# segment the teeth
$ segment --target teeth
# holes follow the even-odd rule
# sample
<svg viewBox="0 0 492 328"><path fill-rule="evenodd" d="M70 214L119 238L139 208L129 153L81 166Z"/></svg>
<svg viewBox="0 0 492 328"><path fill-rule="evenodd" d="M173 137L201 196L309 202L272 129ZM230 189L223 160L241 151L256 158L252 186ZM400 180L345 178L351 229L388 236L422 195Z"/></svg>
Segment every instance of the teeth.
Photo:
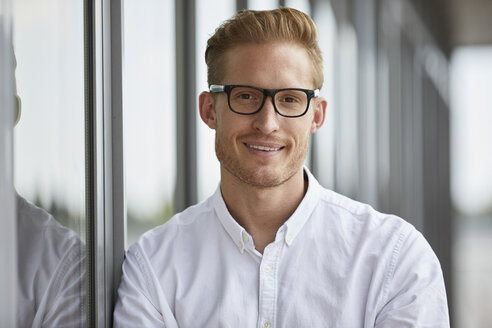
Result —
<svg viewBox="0 0 492 328"><path fill-rule="evenodd" d="M277 151L281 149L282 147L275 148L267 147L256 145L251 145L247 144L248 147L251 148L260 150L265 151Z"/></svg>

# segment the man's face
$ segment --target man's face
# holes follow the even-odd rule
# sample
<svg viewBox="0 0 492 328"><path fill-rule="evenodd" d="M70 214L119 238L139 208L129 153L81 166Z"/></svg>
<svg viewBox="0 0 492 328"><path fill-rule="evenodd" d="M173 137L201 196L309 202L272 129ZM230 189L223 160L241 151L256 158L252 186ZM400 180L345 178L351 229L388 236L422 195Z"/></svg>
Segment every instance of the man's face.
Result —
<svg viewBox="0 0 492 328"><path fill-rule="evenodd" d="M283 117L276 113L270 97L267 98L263 107L258 113L251 115L240 115L231 111L228 106L226 93L219 93L214 96L205 92L200 99L200 108L202 119L212 128L216 130L216 154L221 164L222 179L235 178L250 185L261 187L274 187L280 185L301 171L307 153L310 134L317 130L323 122L326 103L323 99L312 98L308 112L304 116L293 118ZM244 44L231 49L225 54L225 76L222 84L227 85L231 84L248 85L268 89L295 88L314 89L311 60L305 49L297 44L281 42L266 44Z"/></svg>

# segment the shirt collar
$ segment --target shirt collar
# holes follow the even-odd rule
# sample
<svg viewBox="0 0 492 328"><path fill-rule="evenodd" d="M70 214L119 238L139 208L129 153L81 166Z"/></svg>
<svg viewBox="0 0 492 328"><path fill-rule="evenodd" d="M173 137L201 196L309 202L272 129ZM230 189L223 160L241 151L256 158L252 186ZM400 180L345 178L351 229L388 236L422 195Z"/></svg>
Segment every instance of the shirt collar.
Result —
<svg viewBox="0 0 492 328"><path fill-rule="evenodd" d="M284 224L286 227L286 232L284 236L286 244L290 246L294 241L311 215L318 202L319 198L319 194L320 186L318 182L308 169L304 166L304 172L307 177L308 181L308 189L301 202L295 211L291 216Z"/></svg>
<svg viewBox="0 0 492 328"><path fill-rule="evenodd" d="M295 211L291 216L279 229L279 231L285 230L284 239L286 244L290 246L294 241L313 211L318 201L320 185L308 169L304 167L305 176L307 176L308 182L308 189L301 202ZM253 246L252 238L249 234L231 215L228 210L221 193L220 183L212 197L215 210L218 218L226 231L232 239L234 243L242 253L246 247Z"/></svg>
<svg viewBox="0 0 492 328"><path fill-rule="evenodd" d="M215 211L217 216L226 231L232 239L234 243L239 249L243 254L245 246L244 242L247 236L249 242L253 243L252 242L251 238L245 229L240 225L237 222L231 215L228 210L224 200L222 196L220 187L220 183L216 190L213 196L212 195Z"/></svg>

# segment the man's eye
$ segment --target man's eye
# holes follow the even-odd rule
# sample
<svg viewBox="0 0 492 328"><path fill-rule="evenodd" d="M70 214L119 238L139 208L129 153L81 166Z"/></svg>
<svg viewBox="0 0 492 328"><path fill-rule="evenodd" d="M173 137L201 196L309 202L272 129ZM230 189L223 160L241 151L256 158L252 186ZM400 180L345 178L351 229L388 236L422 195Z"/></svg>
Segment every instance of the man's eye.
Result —
<svg viewBox="0 0 492 328"><path fill-rule="evenodd" d="M250 100L254 99L254 96L250 94L246 93L243 93L238 95L238 98L242 100Z"/></svg>
<svg viewBox="0 0 492 328"><path fill-rule="evenodd" d="M283 97L281 100L281 102L286 103L297 103L298 101L298 99L294 97L290 97L286 96L288 97Z"/></svg>

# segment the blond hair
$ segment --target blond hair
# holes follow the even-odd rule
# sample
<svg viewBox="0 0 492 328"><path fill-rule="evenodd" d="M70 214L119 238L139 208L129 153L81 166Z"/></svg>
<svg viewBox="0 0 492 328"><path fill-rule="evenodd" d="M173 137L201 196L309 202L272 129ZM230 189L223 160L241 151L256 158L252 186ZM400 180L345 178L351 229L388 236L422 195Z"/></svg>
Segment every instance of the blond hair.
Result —
<svg viewBox="0 0 492 328"><path fill-rule="evenodd" d="M205 59L208 69L208 84L220 84L225 74L223 64L226 51L237 45L248 43L255 43L259 44L277 41L295 42L303 46L306 50L311 58L313 69L313 81L316 88L321 89L323 82L323 77L322 56L318 45L316 28L314 23L310 17L301 11L289 8L280 8L275 10L263 11L243 10L239 11L230 19L225 22L217 29L212 37L208 40L205 55Z"/></svg>

